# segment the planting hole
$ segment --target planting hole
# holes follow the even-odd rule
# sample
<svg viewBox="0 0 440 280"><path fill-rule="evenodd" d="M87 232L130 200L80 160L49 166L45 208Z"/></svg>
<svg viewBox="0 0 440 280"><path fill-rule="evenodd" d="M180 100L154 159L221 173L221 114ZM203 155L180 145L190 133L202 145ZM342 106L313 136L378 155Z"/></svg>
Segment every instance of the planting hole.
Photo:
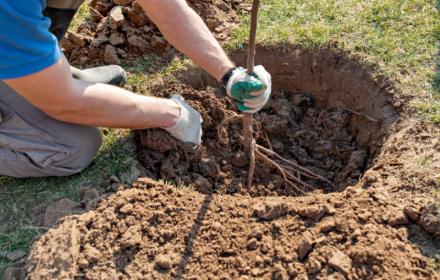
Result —
<svg viewBox="0 0 440 280"><path fill-rule="evenodd" d="M203 145L197 151L175 140L165 132L158 129L137 131L139 161L145 166L147 175L154 178L186 185L194 185L197 190L206 193L214 191L222 193L235 193L241 190L252 196L284 195L293 196L316 190L327 192L341 191L346 187L355 184L366 170L379 150L389 127L398 117L393 109L385 86L380 86L374 81L368 70L353 61L327 50L307 51L299 48L266 47L257 49L257 63L265 66L272 75L274 88L271 100L259 113L254 115L255 123L254 129L257 143L329 180L331 184L315 179L298 177L308 185L299 184L297 189L287 185L274 165L258 162L252 189L246 189L248 155L243 153L242 130L241 122L236 120L219 125L236 113L235 104L218 87L217 83L201 70L193 69L177 74L178 80L158 82L151 91L155 96L168 97L176 93L181 94L187 102L203 115ZM245 53L237 52L232 55L237 64L244 64Z"/></svg>

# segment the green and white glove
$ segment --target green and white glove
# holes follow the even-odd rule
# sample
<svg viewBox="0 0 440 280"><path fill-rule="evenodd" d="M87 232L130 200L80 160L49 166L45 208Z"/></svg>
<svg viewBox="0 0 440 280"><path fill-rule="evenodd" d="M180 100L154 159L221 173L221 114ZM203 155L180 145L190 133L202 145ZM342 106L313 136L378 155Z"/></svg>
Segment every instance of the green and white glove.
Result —
<svg viewBox="0 0 440 280"><path fill-rule="evenodd" d="M163 128L167 132L177 139L181 140L182 142L197 145L201 145L202 129L201 125L203 121L201 116L199 112L198 112L185 102L182 96L175 94L170 99L174 101L179 104L181 109L180 116L177 122L173 127Z"/></svg>
<svg viewBox="0 0 440 280"><path fill-rule="evenodd" d="M231 72L227 73L222 81L226 89L228 95L238 102L238 109L243 112L250 113L256 113L266 104L270 97L272 84L271 83L271 75L267 72L263 66L259 65L254 68L254 72L252 75L248 75L247 70L241 67L236 68Z"/></svg>

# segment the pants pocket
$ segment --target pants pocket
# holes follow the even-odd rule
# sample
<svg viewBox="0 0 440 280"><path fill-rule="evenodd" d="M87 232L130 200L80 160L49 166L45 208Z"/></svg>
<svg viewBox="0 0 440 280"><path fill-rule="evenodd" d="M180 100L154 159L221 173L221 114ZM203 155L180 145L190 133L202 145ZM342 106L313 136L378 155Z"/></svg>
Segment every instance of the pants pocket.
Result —
<svg viewBox="0 0 440 280"><path fill-rule="evenodd" d="M56 143L54 138L50 135L44 132L22 118L12 110L2 103L0 103L0 146L13 151L23 153L34 163L42 167L46 167L69 156L75 152L73 148L67 146L62 144Z"/></svg>

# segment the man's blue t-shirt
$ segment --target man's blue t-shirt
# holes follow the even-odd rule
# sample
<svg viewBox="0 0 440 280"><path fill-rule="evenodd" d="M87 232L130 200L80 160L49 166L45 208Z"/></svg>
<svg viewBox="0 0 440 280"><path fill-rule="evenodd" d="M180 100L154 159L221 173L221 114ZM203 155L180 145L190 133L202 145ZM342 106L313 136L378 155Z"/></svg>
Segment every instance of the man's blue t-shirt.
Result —
<svg viewBox="0 0 440 280"><path fill-rule="evenodd" d="M56 37L49 31L51 20L43 15L43 11L46 5L45 0L0 0L0 79L4 79L17 78L38 72L52 65L59 60L61 54Z"/></svg>

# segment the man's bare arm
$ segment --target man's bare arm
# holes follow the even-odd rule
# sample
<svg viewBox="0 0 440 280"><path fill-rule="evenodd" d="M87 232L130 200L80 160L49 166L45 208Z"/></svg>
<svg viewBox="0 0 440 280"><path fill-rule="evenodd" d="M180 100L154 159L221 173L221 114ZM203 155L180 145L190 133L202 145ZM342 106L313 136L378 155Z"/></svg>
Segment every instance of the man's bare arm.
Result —
<svg viewBox="0 0 440 280"><path fill-rule="evenodd" d="M159 127L169 127L175 125L180 115L180 108L177 103L171 100L137 95L117 87L101 84L93 84L72 78L66 59L62 57L56 64L37 73L17 79L4 80L7 84L32 104L53 118L63 121L80 124L105 127L133 128L137 129Z"/></svg>
<svg viewBox="0 0 440 280"><path fill-rule="evenodd" d="M188 6L185 0L140 0L138 1L152 20L158 27L170 43L218 80L220 80L226 72L234 66L201 18L196 14L192 8Z"/></svg>

